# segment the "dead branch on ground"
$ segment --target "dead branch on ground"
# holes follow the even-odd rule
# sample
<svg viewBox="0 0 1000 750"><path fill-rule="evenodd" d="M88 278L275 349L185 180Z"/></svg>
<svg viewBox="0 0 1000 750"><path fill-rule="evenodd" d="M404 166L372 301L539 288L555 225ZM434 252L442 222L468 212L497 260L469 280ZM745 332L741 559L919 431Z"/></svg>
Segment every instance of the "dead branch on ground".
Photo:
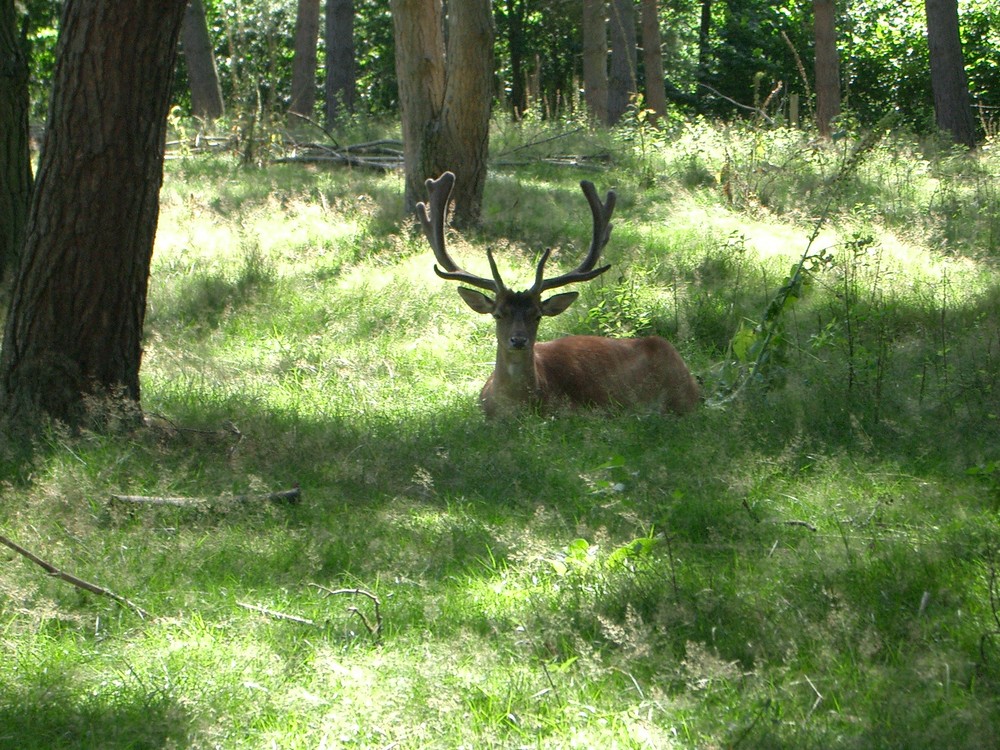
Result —
<svg viewBox="0 0 1000 750"><path fill-rule="evenodd" d="M301 501L301 489L297 486L290 489L269 493L223 496L216 498L153 496L114 494L110 494L111 501L138 505L153 505L202 508L218 505L266 502L296 504Z"/></svg>
<svg viewBox="0 0 1000 750"><path fill-rule="evenodd" d="M143 620L150 616L148 612L126 598L108 589L77 577L61 570L4 536L0 534L0 543L6 546L34 563L45 570L50 576L63 580L81 589L92 593L110 598L122 605L129 607L139 615Z"/></svg>
<svg viewBox="0 0 1000 750"><path fill-rule="evenodd" d="M377 595L364 589L356 588L333 590L319 584L312 583L311 585L330 596L341 595L357 595L366 597L373 602L375 619L372 623L357 607L351 606L346 610L357 615L373 638L376 643L380 642L382 626L382 618L380 608L381 602Z"/></svg>
<svg viewBox="0 0 1000 750"><path fill-rule="evenodd" d="M308 619L264 607L243 602L237 601L237 605L243 608L263 614L274 619L293 622L300 624L311 626L319 626L316 622Z"/></svg>

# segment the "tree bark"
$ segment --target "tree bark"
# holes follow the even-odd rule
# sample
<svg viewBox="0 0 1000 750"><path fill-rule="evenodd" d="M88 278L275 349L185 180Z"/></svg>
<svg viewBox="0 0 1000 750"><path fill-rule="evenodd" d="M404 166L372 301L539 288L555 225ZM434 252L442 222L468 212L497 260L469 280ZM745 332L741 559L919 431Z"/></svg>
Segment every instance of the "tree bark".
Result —
<svg viewBox="0 0 1000 750"><path fill-rule="evenodd" d="M939 128L951 134L954 141L971 149L975 147L975 125L972 110L960 39L957 0L925 0L931 80L937 124Z"/></svg>
<svg viewBox="0 0 1000 750"><path fill-rule="evenodd" d="M486 175L490 113L492 100L494 28L489 0L471 0L449 3L447 48L445 42L441 0L392 0L396 46L396 59L403 132L406 180L405 195L406 211L412 211L417 203L425 198L424 181L451 169L457 176L453 197L455 202L455 222L460 225L476 224L479 220Z"/></svg>
<svg viewBox="0 0 1000 750"><path fill-rule="evenodd" d="M831 121L840 114L840 75L836 36L836 0L813 0L814 20L815 65L816 113L817 128L821 137L831 138Z"/></svg>
<svg viewBox="0 0 1000 750"><path fill-rule="evenodd" d="M525 45L525 37L524 30L527 7L527 0L506 0L506 26L508 50L510 55L511 73L511 97L510 106L513 119L518 120L523 116L527 108L527 94L524 62L529 52Z"/></svg>
<svg viewBox="0 0 1000 750"><path fill-rule="evenodd" d="M0 0L0 187L0 281L7 279L16 268L28 212L32 185L29 138L29 75L27 62L22 43L17 34L17 19L14 4L5 0Z"/></svg>
<svg viewBox="0 0 1000 750"><path fill-rule="evenodd" d="M316 95L317 50L319 32L320 0L299 0L297 5L291 87L289 111L311 118L314 114ZM329 0L328 5L334 1Z"/></svg>
<svg viewBox="0 0 1000 750"><path fill-rule="evenodd" d="M709 79L711 54L710 38L712 27L712 0L700 0L700 17L698 39L698 65L696 73L696 78L699 83L704 83ZM702 101L705 95L703 87L698 87L696 94L697 100Z"/></svg>
<svg viewBox="0 0 1000 750"><path fill-rule="evenodd" d="M611 124L617 123L628 108L633 95L638 92L637 81L637 40L635 18L635 0L611 0L610 34L611 46L608 105L608 119Z"/></svg>
<svg viewBox="0 0 1000 750"><path fill-rule="evenodd" d="M647 108L655 113L654 120L666 114L666 101L664 72L659 21L658 0L642 0L641 11L641 21L643 45L643 56L645 75L645 103Z"/></svg>
<svg viewBox="0 0 1000 750"><path fill-rule="evenodd" d="M62 13L50 112L23 247L23 258L15 280L0 360L0 411L12 423L30 425L42 415L79 425L93 403L113 402L138 404L141 343L149 270L158 213L167 113L185 0L67 0Z"/></svg>
<svg viewBox="0 0 1000 750"><path fill-rule="evenodd" d="M353 0L327 0L326 21L326 71L325 88L327 121L333 123L341 113L349 113L354 111L356 94L356 79L354 29L354 18L355 12Z"/></svg>
<svg viewBox="0 0 1000 750"><path fill-rule="evenodd" d="M582 43L584 89L586 102L593 119L600 124L608 124L608 75L607 0L583 0Z"/></svg>
<svg viewBox="0 0 1000 750"><path fill-rule="evenodd" d="M181 43L186 63L191 94L192 112L193 116L208 120L214 120L224 115L224 105L212 41L208 29L204 5L202 0L190 0L181 26Z"/></svg>

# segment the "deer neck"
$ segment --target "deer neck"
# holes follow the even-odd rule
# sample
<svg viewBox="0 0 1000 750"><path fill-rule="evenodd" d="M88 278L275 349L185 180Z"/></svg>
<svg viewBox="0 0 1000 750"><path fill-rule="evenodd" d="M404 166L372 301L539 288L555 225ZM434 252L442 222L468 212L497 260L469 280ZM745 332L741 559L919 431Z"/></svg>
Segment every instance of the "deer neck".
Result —
<svg viewBox="0 0 1000 750"><path fill-rule="evenodd" d="M494 389L499 397L504 400L523 402L538 400L540 393L539 382L534 345L516 351L502 345L498 347L493 381Z"/></svg>

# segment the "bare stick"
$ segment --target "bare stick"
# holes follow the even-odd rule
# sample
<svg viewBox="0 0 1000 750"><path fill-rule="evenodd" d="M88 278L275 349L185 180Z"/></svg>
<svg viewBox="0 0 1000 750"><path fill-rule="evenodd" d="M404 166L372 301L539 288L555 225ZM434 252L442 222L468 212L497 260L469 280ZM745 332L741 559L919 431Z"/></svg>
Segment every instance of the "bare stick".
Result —
<svg viewBox="0 0 1000 750"><path fill-rule="evenodd" d="M381 602L377 595L364 589L357 588L333 590L319 584L312 583L311 585L331 596L338 595L358 595L367 597L373 602L374 608L375 621L373 624L357 607L351 606L346 610L357 615L376 642L379 642L382 628L382 619L380 609Z"/></svg>
<svg viewBox="0 0 1000 750"><path fill-rule="evenodd" d="M63 580L81 589L100 595L108 597L121 604L130 608L138 614L143 620L149 617L149 613L140 607L124 597L98 585L84 580L60 570L4 536L0 534L0 542L9 548L28 559L45 570L51 576Z"/></svg>
<svg viewBox="0 0 1000 750"><path fill-rule="evenodd" d="M161 505L166 505L178 507L204 507L214 502L219 503L237 503L271 501L270 502L295 504L301 501L301 490L297 487L272 493L240 495L213 499L205 498L130 495L111 494L112 501L134 504Z"/></svg>
<svg viewBox="0 0 1000 750"><path fill-rule="evenodd" d="M293 615L270 609L257 605L237 601L237 605L243 608L261 613L267 616L275 619L289 621L310 626L317 626L317 623L311 620Z"/></svg>

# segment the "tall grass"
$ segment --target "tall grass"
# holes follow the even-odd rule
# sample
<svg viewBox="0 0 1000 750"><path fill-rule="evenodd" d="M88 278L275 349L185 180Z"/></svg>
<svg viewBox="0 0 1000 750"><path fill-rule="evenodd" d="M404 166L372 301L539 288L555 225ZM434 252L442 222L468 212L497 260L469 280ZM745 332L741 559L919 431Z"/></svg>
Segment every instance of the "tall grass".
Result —
<svg viewBox="0 0 1000 750"><path fill-rule="evenodd" d="M482 228L448 240L465 267L485 271L485 247L494 246L508 283L528 285L538 253L553 245L555 266L572 267L589 242L589 212L576 182L583 176L620 194L605 276L582 287L576 306L543 324L542 337L585 332L668 335L702 378L708 396L745 374L738 334L759 325L806 248L820 209L828 215L800 284L779 311L765 364L725 408L706 406L682 420L643 414L570 414L487 423L475 398L492 365L494 334L431 269L431 257L412 219L401 217L401 178L285 165L247 171L225 156L169 162L152 276L142 386L150 427L134 433L70 434L54 425L4 483L0 530L61 569L107 587L151 612L151 619L54 578L10 552L0 572L0 747L443 747L987 747L1000 729L998 390L1000 335L996 234L998 163L990 149L972 157L929 151L898 133L870 149L829 207L829 187L853 145L815 143L800 133L698 123L663 132L639 122L611 135L499 126L494 148L535 162L496 167L490 178ZM196 507L125 507L111 493L202 498ZM231 499L295 485L303 492L297 506ZM379 598L380 633L370 597L324 591L363 589ZM587 171L546 163L572 155Z"/></svg>

